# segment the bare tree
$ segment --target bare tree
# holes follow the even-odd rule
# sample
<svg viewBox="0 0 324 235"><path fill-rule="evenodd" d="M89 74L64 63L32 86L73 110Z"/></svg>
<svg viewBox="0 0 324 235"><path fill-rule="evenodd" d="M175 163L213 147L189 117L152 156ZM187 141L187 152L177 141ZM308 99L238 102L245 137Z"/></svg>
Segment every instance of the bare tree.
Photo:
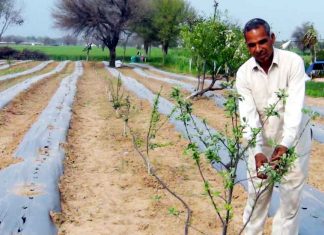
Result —
<svg viewBox="0 0 324 235"><path fill-rule="evenodd" d="M116 53L116 49L121 32L125 29L129 20L140 6L141 1L131 0L59 0L53 12L53 15L55 19L55 23L57 27L67 30L72 30L76 35L83 34L86 36L92 36L103 43L101 44L109 49L110 60L109 64L111 67L115 67Z"/></svg>
<svg viewBox="0 0 324 235"><path fill-rule="evenodd" d="M16 6L16 1L14 0L0 0L0 42L1 40L3 35L10 26L15 25L22 25L24 21L21 14L21 9L18 9Z"/></svg>

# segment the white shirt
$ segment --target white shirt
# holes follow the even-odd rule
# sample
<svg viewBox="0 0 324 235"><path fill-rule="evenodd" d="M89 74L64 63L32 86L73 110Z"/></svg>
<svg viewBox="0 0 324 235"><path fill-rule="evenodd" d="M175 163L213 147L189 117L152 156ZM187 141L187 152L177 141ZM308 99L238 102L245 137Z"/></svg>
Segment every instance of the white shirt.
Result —
<svg viewBox="0 0 324 235"><path fill-rule="evenodd" d="M275 143L283 145L289 148L295 145L298 139L304 145L309 145L307 149L310 150L310 136L307 136L307 140L304 138L300 139L300 136L304 129L307 119L302 113L302 109L304 105L305 87L305 74L304 63L301 57L294 53L274 48L273 60L267 75L253 57L243 64L238 70L236 80L236 86L238 93L244 98L239 103L239 108L240 116L242 123L244 116L248 125L244 137L250 141L252 135L251 128L258 128L266 121L265 108L271 104L275 104L278 100L276 93L281 89L285 89L288 94L285 106L282 101L276 106L276 110L280 113L280 117L270 117L264 125L262 132L257 136L255 149L253 149L254 155L263 151L263 146L270 146L269 141L275 141Z"/></svg>

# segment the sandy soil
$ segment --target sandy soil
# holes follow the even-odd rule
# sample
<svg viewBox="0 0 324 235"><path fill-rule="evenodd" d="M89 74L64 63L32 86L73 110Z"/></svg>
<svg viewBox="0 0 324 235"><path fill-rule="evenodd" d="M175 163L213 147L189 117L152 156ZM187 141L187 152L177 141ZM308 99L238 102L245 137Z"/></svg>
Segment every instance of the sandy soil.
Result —
<svg viewBox="0 0 324 235"><path fill-rule="evenodd" d="M183 234L185 215L184 207L172 197L148 174L145 166L139 155L135 152L130 134L123 136L123 121L116 114L108 100L107 87L107 81L103 79L107 73L100 64L97 68L97 72L93 72L93 64L85 64L85 74L79 82L70 131L69 131L67 148L68 152L65 164L65 172L62 177L60 187L62 198L62 214L55 214L54 219L59 226L59 234L172 234ZM193 160L187 156L183 156L183 150L187 143L168 123L159 133L158 143L166 144L166 147L156 149L151 151L150 158L158 173L167 183L172 188L188 202L193 212L190 234L214 234L219 231L220 225L215 219L215 213L203 192L203 186ZM136 98L133 94L129 94L132 106L130 117L130 124L137 138L144 139L148 124L151 108L148 102ZM240 227L241 215L246 198L243 189L238 185L235 195L234 207L236 212L234 217L234 221L230 229L230 234L235 234ZM203 166L207 179L220 190L221 179L208 163L203 162ZM168 212L173 207L180 215L172 215ZM137 142L144 148L142 140Z"/></svg>
<svg viewBox="0 0 324 235"><path fill-rule="evenodd" d="M34 85L27 91L22 93L13 100L10 104L0 111L0 126L1 130L0 135L0 169L8 166L20 160L13 157L14 152L20 142L27 131L35 121L43 109L47 106L48 102L57 89L62 78L73 71L74 66L71 62L70 65L60 74L44 80Z"/></svg>
<svg viewBox="0 0 324 235"><path fill-rule="evenodd" d="M0 92L4 90L10 88L8 87L14 86L14 85L24 81L34 76L41 75L39 74L44 74L51 71L52 70L58 65L58 62L53 62L51 63L41 70L34 73L23 76L19 76L19 77L3 81L0 81Z"/></svg>

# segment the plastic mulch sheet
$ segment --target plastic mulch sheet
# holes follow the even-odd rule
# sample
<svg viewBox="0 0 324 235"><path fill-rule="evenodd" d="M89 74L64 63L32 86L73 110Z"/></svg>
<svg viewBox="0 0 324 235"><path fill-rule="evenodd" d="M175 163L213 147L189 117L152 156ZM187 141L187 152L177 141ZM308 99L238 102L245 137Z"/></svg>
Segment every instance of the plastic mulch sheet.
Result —
<svg viewBox="0 0 324 235"><path fill-rule="evenodd" d="M189 92L194 93L195 91L195 87L192 85L185 82L173 79L167 78L161 78L153 74L149 74L137 67L136 68L137 64L135 64L134 72L146 78L154 79L157 80L168 83L172 85L178 86ZM217 94L210 91L206 92L205 91L204 95L212 100L216 103L216 105L223 108L226 100L221 94ZM197 82L197 80L195 77L195 82ZM163 70L158 70L161 71Z"/></svg>
<svg viewBox="0 0 324 235"><path fill-rule="evenodd" d="M45 74L39 75L28 79L9 88L1 92L0 93L0 110L4 107L20 93L23 91L28 89L33 84L41 80L49 77L55 74L60 72L64 69L68 62L69 61L65 61L60 63L59 64L54 70L53 70Z"/></svg>
<svg viewBox="0 0 324 235"><path fill-rule="evenodd" d="M324 229L324 193L321 192L310 186L306 185L303 191L300 214L300 230L299 234L304 235L315 235L323 233ZM153 93L133 78L124 76L117 70L112 68L108 68L108 63L104 62L108 71L116 77L120 76L125 87L134 93L140 98L148 100L152 105L154 97ZM174 106L172 103L162 97L161 96L159 106L159 112L165 115L169 115ZM279 190L275 187L269 212L269 215L274 215L279 205ZM239 164L237 172L237 180L239 181L247 178L246 173L247 172L245 163L242 160ZM170 122L175 126L176 130L183 134L185 136L187 136L183 123L171 117ZM219 146L220 150L220 155L222 158L222 162L228 162L229 158L224 146ZM193 141L197 143L201 150L203 151L206 149L198 137L194 137ZM196 133L194 129L194 124L191 122L188 127L188 132L193 134ZM202 130L204 125L198 118L194 117L197 126ZM218 170L221 169L221 166L216 163L212 165ZM247 188L247 181L242 181L241 183L246 190ZM212 133L217 132L209 127Z"/></svg>
<svg viewBox="0 0 324 235"><path fill-rule="evenodd" d="M132 63L131 66L134 67L134 71L138 74L146 78L150 78L179 86L189 92L193 92L195 88L191 85L184 82L167 78L161 78L152 74L147 74L143 69L139 69L139 67L141 68L145 68L165 74L170 74L173 76L171 77L184 76L182 75L178 75L154 68L154 67L149 65L143 64ZM312 124L313 136L313 138L317 141L321 143L324 143L324 126L319 124ZM216 104L218 106L223 108L226 100L221 94L216 94L212 92L208 91L203 95L213 100ZM307 107L317 112L322 116L324 116L324 108L312 106Z"/></svg>
<svg viewBox="0 0 324 235"><path fill-rule="evenodd" d="M16 61L11 64L12 65L6 64L1 64L0 62L0 70L3 70L11 67L12 66L21 64L30 62L31 61L33 60L25 60L23 61Z"/></svg>
<svg viewBox="0 0 324 235"><path fill-rule="evenodd" d="M76 67L73 73L62 80L60 86L50 101L48 105L43 111L27 133L15 152L15 156L24 159L20 163L12 165L0 172L0 234L49 235L57 234L57 229L49 217L50 211L60 211L60 197L58 189L58 181L63 172L64 147L63 145L66 141L66 135L68 130L71 117L71 111L74 98L76 91L76 82L83 72L82 62L76 62Z"/></svg>
<svg viewBox="0 0 324 235"><path fill-rule="evenodd" d="M27 75L41 70L47 66L49 64L53 62L53 60L49 60L51 61L47 61L43 62L36 66L28 70L23 71L18 73L9 74L1 76L0 77L0 81L3 81L15 78L21 76Z"/></svg>

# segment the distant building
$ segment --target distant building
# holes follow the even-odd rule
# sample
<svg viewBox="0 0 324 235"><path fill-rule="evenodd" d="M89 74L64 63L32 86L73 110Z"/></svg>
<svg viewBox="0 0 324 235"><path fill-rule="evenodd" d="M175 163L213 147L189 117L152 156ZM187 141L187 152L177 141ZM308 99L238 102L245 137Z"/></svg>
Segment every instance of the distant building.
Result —
<svg viewBox="0 0 324 235"><path fill-rule="evenodd" d="M33 46L40 45L45 45L43 43L39 42L23 42L19 44L22 45L29 45Z"/></svg>

